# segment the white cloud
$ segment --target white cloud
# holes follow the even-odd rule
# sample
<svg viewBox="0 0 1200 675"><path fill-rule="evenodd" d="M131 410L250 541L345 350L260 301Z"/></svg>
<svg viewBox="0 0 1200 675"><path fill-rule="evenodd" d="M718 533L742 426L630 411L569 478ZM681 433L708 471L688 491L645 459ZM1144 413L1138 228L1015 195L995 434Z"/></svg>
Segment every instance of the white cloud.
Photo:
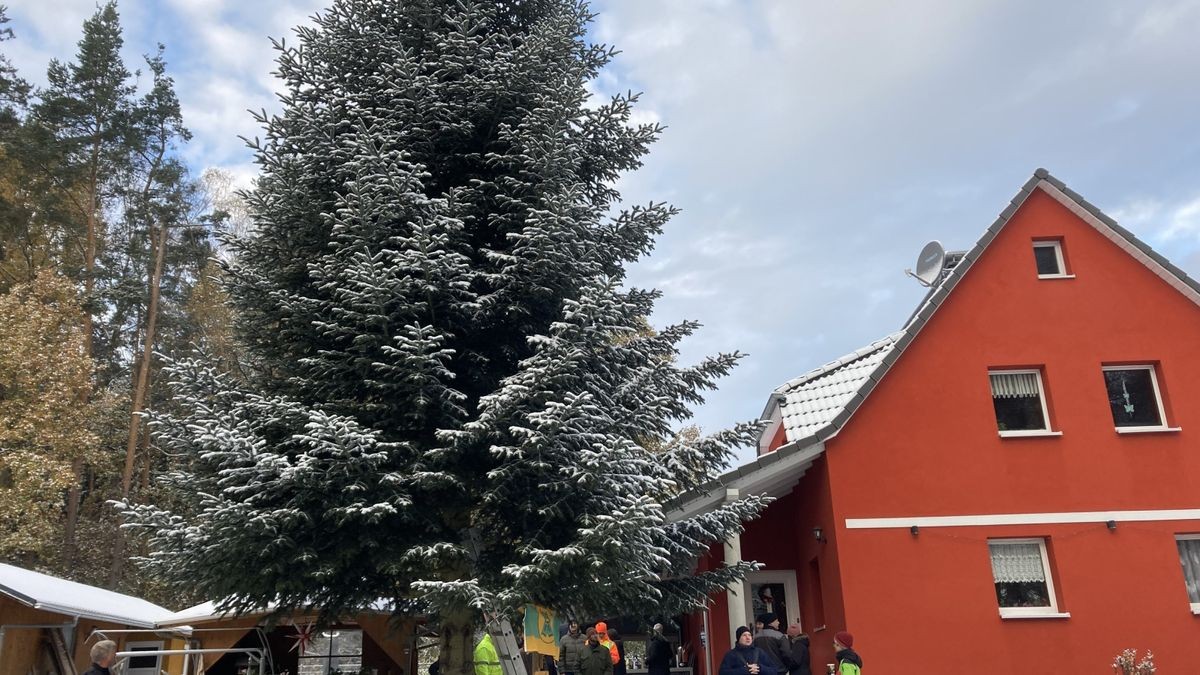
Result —
<svg viewBox="0 0 1200 675"><path fill-rule="evenodd" d="M699 414L706 429L757 416L771 387L897 329L924 292L903 274L925 241L939 239L950 249L968 248L986 228L1036 167L1044 165L1096 204L1121 206L1109 212L1195 276L1200 270L1200 145L1193 141L1200 91L1193 81L1200 64L1200 2L1099 0L1086 5L1015 0L914 0L904 3L767 0L597 0L593 35L622 51L593 85L593 105L626 90L644 93L633 119L668 126L638 172L621 177L617 186L632 203L667 200L683 210L667 227L654 254L630 270L631 284L658 286L667 293L657 308L656 323L696 317L707 327L684 347L688 360L714 350L745 349L752 354ZM247 184L255 170L238 136L261 133L245 108L278 110L270 36L289 38L326 0L121 0L130 63L159 40L165 42L188 124L197 135L186 156L197 167L224 166ZM10 7L19 40L2 45L29 78L40 77L50 56L71 57L81 21L94 11L94 0L58 0Z"/></svg>

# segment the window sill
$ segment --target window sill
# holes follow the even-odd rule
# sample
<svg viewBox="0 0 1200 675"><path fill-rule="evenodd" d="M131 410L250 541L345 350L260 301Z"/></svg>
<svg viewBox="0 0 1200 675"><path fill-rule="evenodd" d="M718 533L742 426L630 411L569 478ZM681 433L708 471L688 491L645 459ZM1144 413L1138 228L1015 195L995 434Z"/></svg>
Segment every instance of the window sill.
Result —
<svg viewBox="0 0 1200 675"><path fill-rule="evenodd" d="M1115 429L1118 434L1162 433L1174 433L1181 432L1181 428L1177 427L1116 427Z"/></svg>
<svg viewBox="0 0 1200 675"><path fill-rule="evenodd" d="M1200 604L1191 604L1191 612L1193 615L1200 616Z"/></svg>
<svg viewBox="0 0 1200 675"><path fill-rule="evenodd" d="M1015 619L1019 620L1030 619L1066 619L1071 617L1070 612L1064 612L1060 613L1056 612L1039 613L1035 614L1029 613L1007 613L1002 609L1000 612L1000 617L1005 620Z"/></svg>
<svg viewBox="0 0 1200 675"><path fill-rule="evenodd" d="M1038 280L1072 279L1077 278L1072 274L1057 274L1053 275L1038 275Z"/></svg>
<svg viewBox="0 0 1200 675"><path fill-rule="evenodd" d="M1063 435L1061 431L1039 430L1010 430L1006 431L999 431L998 433L1001 438L1058 437Z"/></svg>

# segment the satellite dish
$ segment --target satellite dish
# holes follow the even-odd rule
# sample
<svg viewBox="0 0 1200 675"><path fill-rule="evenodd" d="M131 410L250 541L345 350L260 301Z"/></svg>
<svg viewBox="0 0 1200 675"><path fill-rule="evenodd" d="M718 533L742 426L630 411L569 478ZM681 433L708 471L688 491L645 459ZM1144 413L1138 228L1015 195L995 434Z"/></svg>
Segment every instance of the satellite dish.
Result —
<svg viewBox="0 0 1200 675"><path fill-rule="evenodd" d="M944 267L946 255L944 248L938 241L934 240L925 245L918 256L915 273L906 269L906 273L915 278L924 286L930 286L938 280Z"/></svg>

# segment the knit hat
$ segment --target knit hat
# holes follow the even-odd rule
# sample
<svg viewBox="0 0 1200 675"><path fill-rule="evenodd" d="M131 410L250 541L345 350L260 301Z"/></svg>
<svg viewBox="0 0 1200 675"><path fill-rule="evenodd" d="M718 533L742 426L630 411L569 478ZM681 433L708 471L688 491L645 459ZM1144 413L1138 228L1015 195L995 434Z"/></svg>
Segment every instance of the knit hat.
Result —
<svg viewBox="0 0 1200 675"><path fill-rule="evenodd" d="M845 648L852 648L854 640L853 635L846 631L840 631L835 634L834 639Z"/></svg>
<svg viewBox="0 0 1200 675"><path fill-rule="evenodd" d="M607 634L608 630L607 624L602 621L595 624L595 630L599 633L603 634Z"/></svg>
<svg viewBox="0 0 1200 675"><path fill-rule="evenodd" d="M764 613L758 617L758 621L762 622L764 626L769 625L779 619L774 613Z"/></svg>
<svg viewBox="0 0 1200 675"><path fill-rule="evenodd" d="M740 636L744 633L750 633L751 631L747 626L741 626L736 629L735 636L735 642L740 641Z"/></svg>

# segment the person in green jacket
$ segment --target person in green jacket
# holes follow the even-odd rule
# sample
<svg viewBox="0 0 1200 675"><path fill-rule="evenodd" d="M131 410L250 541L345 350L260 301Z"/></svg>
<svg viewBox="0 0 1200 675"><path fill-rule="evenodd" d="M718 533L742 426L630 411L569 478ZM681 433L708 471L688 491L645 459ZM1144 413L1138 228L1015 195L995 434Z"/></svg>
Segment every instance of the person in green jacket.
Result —
<svg viewBox="0 0 1200 675"><path fill-rule="evenodd" d="M587 641L583 649L580 659L580 669L577 675L613 675L613 665L610 650L601 644L599 636L594 628L589 628L587 632Z"/></svg>
<svg viewBox="0 0 1200 675"><path fill-rule="evenodd" d="M503 675L500 660L490 634L486 632L474 649L473 658L475 675Z"/></svg>
<svg viewBox="0 0 1200 675"><path fill-rule="evenodd" d="M854 639L853 635L846 631L838 631L834 637L834 647L836 651L837 675L861 675L863 664L861 656L853 650Z"/></svg>

